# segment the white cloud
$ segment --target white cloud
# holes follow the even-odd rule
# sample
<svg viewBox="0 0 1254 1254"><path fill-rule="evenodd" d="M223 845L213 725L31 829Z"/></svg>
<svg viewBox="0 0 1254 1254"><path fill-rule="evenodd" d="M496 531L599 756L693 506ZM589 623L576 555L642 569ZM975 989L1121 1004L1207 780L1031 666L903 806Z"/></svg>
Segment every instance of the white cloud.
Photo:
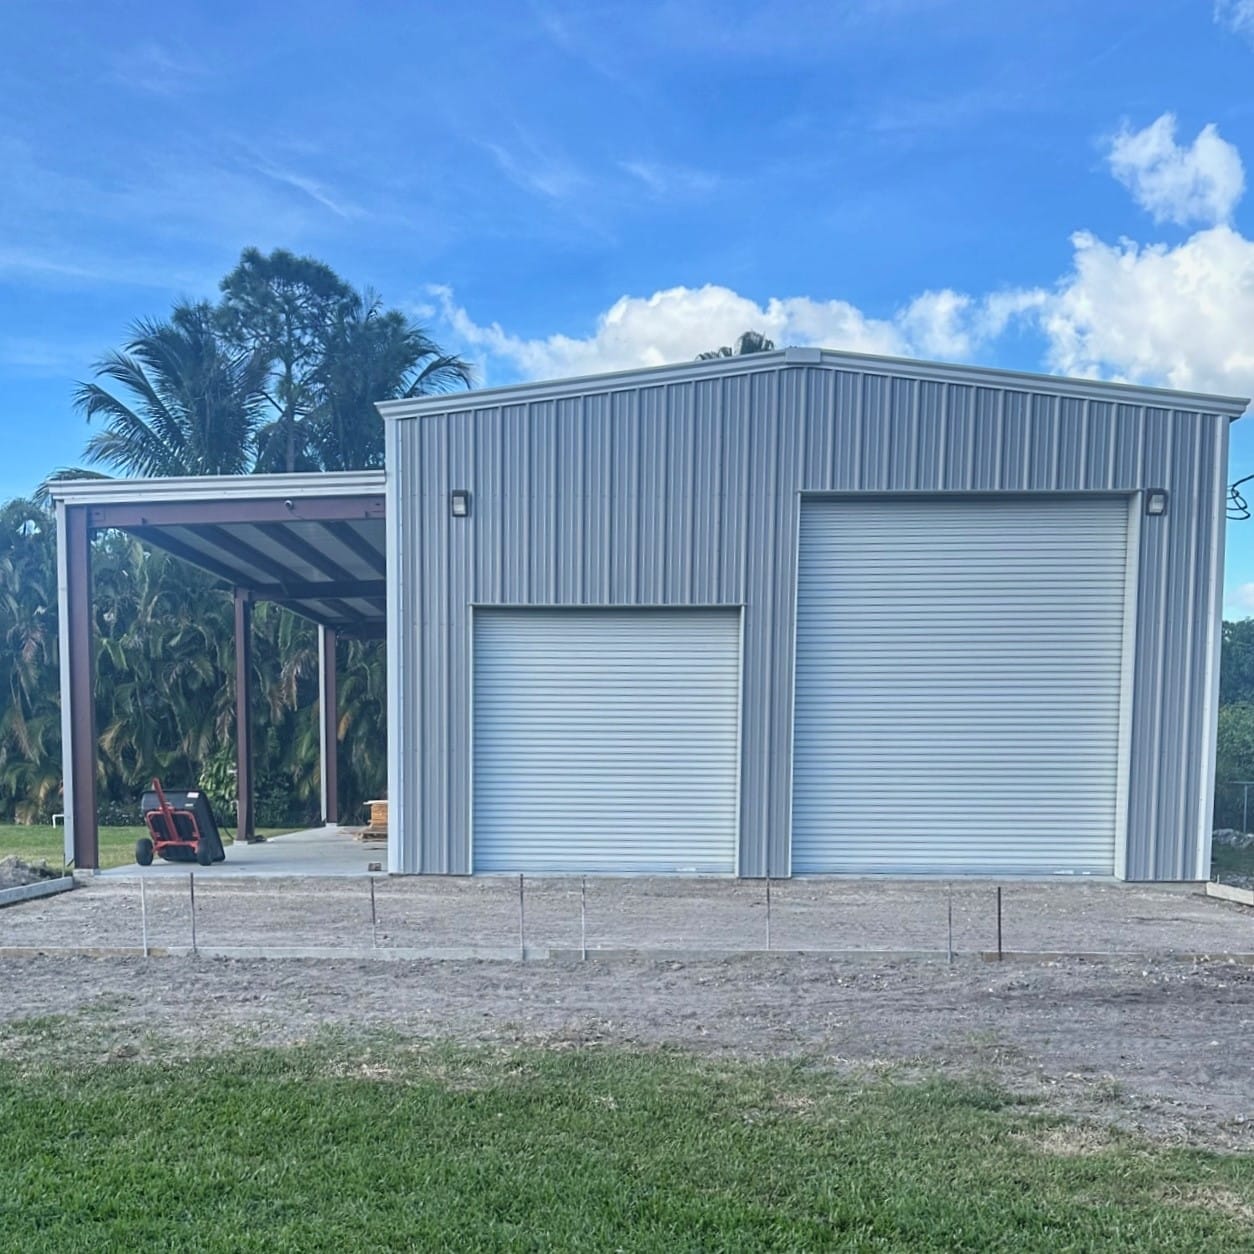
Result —
<svg viewBox="0 0 1254 1254"><path fill-rule="evenodd" d="M1216 0L1214 8L1214 21L1225 26L1237 33L1254 39L1254 0Z"/></svg>
<svg viewBox="0 0 1254 1254"><path fill-rule="evenodd" d="M475 143L490 155L507 178L527 191L553 201L567 201L582 190L588 181L585 175L560 153L553 150L538 137L520 126L515 124L508 144L497 137L476 139Z"/></svg>
<svg viewBox="0 0 1254 1254"><path fill-rule="evenodd" d="M1052 287L1003 291L977 296L946 289L923 292L887 318L874 318L849 302L785 296L759 303L725 286L673 287L645 296L623 296L598 315L587 335L518 336L496 323L478 324L447 287L433 289L434 304L417 312L446 324L465 352L487 359L487 373L529 378L554 378L693 360L700 352L733 343L744 330L758 330L779 345L811 345L883 355L963 360L978 360L1012 325L1030 323L1044 336L1047 368L1066 375L1104 378L1237 395L1254 393L1254 257L1254 243L1226 225L1199 231L1178 246L1102 241L1087 231L1075 234L1073 267Z"/></svg>
<svg viewBox="0 0 1254 1254"><path fill-rule="evenodd" d="M1205 126L1188 147L1176 143L1176 118L1167 112L1139 132L1125 127L1111 140L1108 156L1111 170L1156 221L1169 221L1183 225L1193 222L1211 224L1228 221L1244 190L1244 171L1237 148L1221 138L1213 122Z"/></svg>
<svg viewBox="0 0 1254 1254"><path fill-rule="evenodd" d="M943 288L919 293L887 316L874 316L846 301L793 295L760 302L722 285L665 288L648 295L624 295L596 316L583 335L553 334L529 339L496 323L480 324L447 287L432 289L433 303L421 315L442 320L461 350L484 361L487 377L553 378L693 360L699 353L733 343L745 330L757 330L781 346L811 345L883 355L964 360L987 359L993 346L1011 327L1029 325L1044 339L1045 366L1060 373L1239 395L1254 393L1254 243L1224 221L1206 226L1178 244L1106 241L1085 230L1072 235L1073 263L1052 285L974 294ZM1112 165L1143 202L1178 212L1205 201L1213 212L1230 212L1242 187L1240 156L1208 126L1188 149L1174 143L1174 119L1166 115L1140 133L1125 133L1112 151Z"/></svg>
<svg viewBox="0 0 1254 1254"><path fill-rule="evenodd" d="M1011 318L1034 307L1044 297L1034 293L1001 293L981 299L946 290L923 293L888 320L868 316L852 304L839 300L819 301L806 297L771 298L763 305L724 286L710 284L700 288L673 287L645 297L623 296L597 317L591 333L582 337L557 334L532 340L509 333L497 323L478 325L448 287L431 290L443 319L467 347L507 363L516 372L528 378L552 378L693 360L699 353L733 343L745 330L758 330L779 345L812 345L878 354L966 357L1003 330Z"/></svg>
<svg viewBox="0 0 1254 1254"><path fill-rule="evenodd" d="M1047 300L1046 294L1038 289L997 292L978 298L947 289L922 293L898 313L894 321L904 336L910 352L924 356L952 360L969 359L1005 331L1011 322L1042 307Z"/></svg>
<svg viewBox="0 0 1254 1254"><path fill-rule="evenodd" d="M365 211L320 181L298 172L263 163L254 166L257 172L274 181L302 193L315 203L344 219L351 219L365 216Z"/></svg>
<svg viewBox="0 0 1254 1254"><path fill-rule="evenodd" d="M717 175L696 168L642 160L631 160L618 163L621 169L643 184L654 197L661 199L677 196L697 196L709 194L719 187L721 181Z"/></svg>
<svg viewBox="0 0 1254 1254"><path fill-rule="evenodd" d="M887 318L874 318L849 302L793 296L757 302L725 286L673 287L645 296L623 296L598 315L586 335L555 334L527 339L493 323L479 324L448 288L432 288L433 304L416 312L425 318L440 318L465 352L487 359L487 374L529 378L556 378L692 360L701 352L731 343L745 330L758 330L779 345L810 345L883 355L974 361L984 355L1012 325L1030 323L1045 337L1047 368L1066 375L1104 378L1237 395L1254 393L1254 262L1254 243L1226 225L1199 231L1179 245L1104 242L1086 231L1075 234L1073 267L1051 288L1007 290L979 296L943 289L921 293Z"/></svg>
<svg viewBox="0 0 1254 1254"><path fill-rule="evenodd" d="M1049 341L1049 366L1062 373L1086 376L1105 376L1188 389L1247 394L1254 388L1254 342L1248 331L1254 323L1254 242L1223 225L1200 231L1178 246L1140 245L1127 239L1111 245L1084 231L1074 236L1074 268L1039 306L1040 323Z"/></svg>

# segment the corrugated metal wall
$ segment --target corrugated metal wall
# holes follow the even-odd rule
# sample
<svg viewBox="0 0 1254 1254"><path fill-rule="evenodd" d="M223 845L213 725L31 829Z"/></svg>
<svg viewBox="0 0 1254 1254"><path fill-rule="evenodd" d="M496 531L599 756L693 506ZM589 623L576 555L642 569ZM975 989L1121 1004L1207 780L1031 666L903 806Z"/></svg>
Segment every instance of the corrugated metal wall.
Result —
<svg viewBox="0 0 1254 1254"><path fill-rule="evenodd" d="M471 605L742 605L744 614L740 870L743 875L785 874L788 866L795 586L799 492L1131 492L1154 486L1172 492L1166 516L1141 518L1128 815L1127 874L1132 879L1197 879L1209 814L1207 763L1211 755L1227 415L1120 402L1112 389L1062 381L957 382L923 377L923 368L861 369L819 361L802 365L776 355L673 373L665 381L591 380L584 395L565 388L479 409L471 392L459 409L388 420L392 805L393 872L469 872ZM451 519L447 494L455 488L472 492L471 517Z"/></svg>

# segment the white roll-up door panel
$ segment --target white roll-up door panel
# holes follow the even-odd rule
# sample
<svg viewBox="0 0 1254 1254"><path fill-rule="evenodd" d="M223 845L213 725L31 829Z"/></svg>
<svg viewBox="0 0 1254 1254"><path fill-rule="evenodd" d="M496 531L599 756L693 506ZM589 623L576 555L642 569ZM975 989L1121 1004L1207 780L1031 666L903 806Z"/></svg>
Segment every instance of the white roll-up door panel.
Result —
<svg viewBox="0 0 1254 1254"><path fill-rule="evenodd" d="M1118 498L806 500L802 507L798 590L792 868L794 872L1009 873L1113 873L1115 859L1129 506Z"/></svg>
<svg viewBox="0 0 1254 1254"><path fill-rule="evenodd" d="M475 871L546 873L735 873L738 829L739 615L735 610L622 609L481 610L474 615L473 862Z"/></svg>

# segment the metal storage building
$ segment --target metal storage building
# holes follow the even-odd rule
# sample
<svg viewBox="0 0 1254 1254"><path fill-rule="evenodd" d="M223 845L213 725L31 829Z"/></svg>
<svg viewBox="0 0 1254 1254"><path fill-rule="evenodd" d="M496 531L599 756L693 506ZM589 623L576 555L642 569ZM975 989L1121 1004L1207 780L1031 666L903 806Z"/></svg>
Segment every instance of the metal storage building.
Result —
<svg viewBox="0 0 1254 1254"><path fill-rule="evenodd" d="M1205 879L1209 867L1228 426L1246 400L805 349L379 405L387 426L390 868L394 873L575 872L1090 874L1145 880Z"/></svg>

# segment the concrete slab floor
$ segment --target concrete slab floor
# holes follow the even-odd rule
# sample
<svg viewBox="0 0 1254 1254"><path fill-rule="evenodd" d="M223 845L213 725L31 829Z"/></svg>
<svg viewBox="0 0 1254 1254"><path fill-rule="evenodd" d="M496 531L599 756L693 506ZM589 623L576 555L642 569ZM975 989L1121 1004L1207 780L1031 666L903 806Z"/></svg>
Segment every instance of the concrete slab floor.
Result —
<svg viewBox="0 0 1254 1254"><path fill-rule="evenodd" d="M185 878L190 869L206 878L299 877L344 876L366 874L371 863L379 863L386 871L387 847L385 841L362 841L355 838L353 828L325 826L268 838L255 844L235 843L226 846L226 860L204 869L190 863L157 861L145 868L133 863L101 872L92 879L131 880L139 878Z"/></svg>
<svg viewBox="0 0 1254 1254"><path fill-rule="evenodd" d="M515 957L523 940L531 957L554 950L604 952L752 952L767 949L766 889L762 881L689 878L589 878L584 891L578 878L527 878L521 920L517 879L508 878L393 878L364 874L368 852L361 852L358 874L231 874L224 866L195 871L197 945L212 949L352 951L387 949L441 956ZM1002 948L1019 954L1254 955L1254 909L1207 898L1201 892L1128 884L1009 882L1002 885ZM957 956L988 953L997 949L997 884L989 881L792 880L772 882L770 948L781 951L946 955L951 944ZM0 911L0 949L139 946L146 914L149 945L178 951L192 940L188 867L142 875L144 899L135 876L101 875L73 892Z"/></svg>

